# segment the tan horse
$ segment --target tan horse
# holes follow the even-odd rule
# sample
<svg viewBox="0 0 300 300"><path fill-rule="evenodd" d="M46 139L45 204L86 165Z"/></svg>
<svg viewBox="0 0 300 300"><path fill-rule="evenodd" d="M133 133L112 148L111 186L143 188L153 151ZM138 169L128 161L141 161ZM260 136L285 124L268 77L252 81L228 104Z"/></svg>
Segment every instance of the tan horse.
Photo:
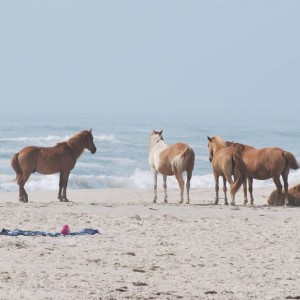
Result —
<svg viewBox="0 0 300 300"><path fill-rule="evenodd" d="M16 173L16 179L19 186L19 201L24 202L28 202L28 196L24 187L24 186L31 174L31 173L38 172L42 174L49 174L60 173L58 199L61 201L68 201L66 191L70 172L75 166L77 160L83 152L86 147L93 155L96 151L96 149L93 140L92 130L85 130L76 134L67 141L60 143L53 147L43 147L29 146L24 148L19 152L13 155L11 164Z"/></svg>
<svg viewBox="0 0 300 300"><path fill-rule="evenodd" d="M247 172L248 186L250 195L250 199L252 206L254 202L253 193L253 179L264 180L272 178L276 186L278 194L278 198L280 198L282 190L282 185L280 181L280 176L282 176L286 198L285 199L285 204L288 205L289 204L287 195L288 193L288 177L290 169L294 169L295 170L299 168L298 162L296 160L293 154L276 147L272 147L259 149L256 149L250 146L232 142L226 142L226 146L235 147L242 152L242 157L247 168ZM245 205L248 202L247 197L247 190L246 179L243 184L244 186L244 201Z"/></svg>
<svg viewBox="0 0 300 300"><path fill-rule="evenodd" d="M291 187L288 191L288 200L290 205L299 206L300 206L300 183L292 188ZM278 198L278 194L277 190L274 190L270 195L268 202L269 205L284 205L285 203L286 195L284 191Z"/></svg>
<svg viewBox="0 0 300 300"><path fill-rule="evenodd" d="M187 191L187 205L190 201L189 193L190 187L190 183L194 166L195 156L193 149L188 145L184 143L178 143L171 145L167 145L164 141L162 135L163 129L160 132L153 130L149 140L149 157L148 161L154 178L154 198L153 202L156 203L157 197L157 175L159 171L163 176L164 202L167 203L167 176L175 175L179 185L180 189L180 205L183 201L184 184L185 184L182 173L186 171L187 175L186 189Z"/></svg>
<svg viewBox="0 0 300 300"><path fill-rule="evenodd" d="M209 159L212 164L213 173L215 181L215 191L216 195L215 200L215 204L218 204L219 200L219 177L221 176L223 179L223 190L225 197L225 204L228 206L226 181L228 181L230 185L231 199L231 204L235 206L235 195L241 186L243 182L246 175L246 167L243 162L241 155L238 149L233 147L226 147L225 141L219 136L211 137L207 137L209 142L208 143ZM234 181L232 178L233 175Z"/></svg>

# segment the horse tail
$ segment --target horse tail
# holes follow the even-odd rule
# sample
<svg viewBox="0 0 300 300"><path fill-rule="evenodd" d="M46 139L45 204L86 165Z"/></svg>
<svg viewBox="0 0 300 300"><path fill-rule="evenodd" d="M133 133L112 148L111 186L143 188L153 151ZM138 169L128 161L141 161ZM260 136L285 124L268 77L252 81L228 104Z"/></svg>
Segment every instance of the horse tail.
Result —
<svg viewBox="0 0 300 300"><path fill-rule="evenodd" d="M172 163L172 166L173 172L177 170L177 171L182 172L187 171L190 173L192 172L194 167L195 155L193 150L191 147L187 146L184 151L177 155L174 159Z"/></svg>
<svg viewBox="0 0 300 300"><path fill-rule="evenodd" d="M22 170L21 170L18 157L19 157L19 153L15 153L17 154L14 154L11 161L11 165L14 170L16 174L16 178L12 181L16 181L19 180L19 179L22 175Z"/></svg>
<svg viewBox="0 0 300 300"><path fill-rule="evenodd" d="M294 155L291 152L285 151L284 150L283 155L285 158L287 162L289 168L293 169L294 170L300 169L299 168L299 164L296 159Z"/></svg>
<svg viewBox="0 0 300 300"><path fill-rule="evenodd" d="M234 182L231 188L231 194L234 195L237 193L243 183L244 180L247 175L247 168L240 154L236 153L234 153L232 157L233 161L233 163L236 167L238 172L237 171L238 176Z"/></svg>

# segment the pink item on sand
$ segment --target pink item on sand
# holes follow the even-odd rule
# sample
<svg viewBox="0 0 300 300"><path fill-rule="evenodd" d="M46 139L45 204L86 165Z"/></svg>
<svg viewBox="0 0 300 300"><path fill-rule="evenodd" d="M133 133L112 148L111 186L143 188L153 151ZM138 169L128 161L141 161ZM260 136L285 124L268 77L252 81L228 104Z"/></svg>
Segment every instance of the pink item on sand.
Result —
<svg viewBox="0 0 300 300"><path fill-rule="evenodd" d="M62 229L61 230L61 234L66 235L70 234L70 229L68 225L63 225Z"/></svg>

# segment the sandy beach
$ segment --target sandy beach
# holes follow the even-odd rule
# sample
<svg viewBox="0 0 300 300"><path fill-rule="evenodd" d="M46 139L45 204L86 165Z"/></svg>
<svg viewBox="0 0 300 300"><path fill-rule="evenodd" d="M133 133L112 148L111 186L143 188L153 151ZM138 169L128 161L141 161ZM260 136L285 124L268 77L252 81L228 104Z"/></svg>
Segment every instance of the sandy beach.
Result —
<svg viewBox="0 0 300 300"><path fill-rule="evenodd" d="M300 299L300 293L300 229L299 207L272 207L265 205L272 188L255 189L255 206L243 206L241 190L237 195L236 206L224 206L222 198L219 205L213 205L214 195L213 189L191 189L191 205L177 205L178 189L169 190L169 204L162 204L163 197L160 189L158 204L152 204L152 190L117 189L89 190L68 190L69 203L61 203L56 200L57 191L41 191L29 192L29 203L19 203L17 192L0 194L1 227L8 229L37 230L58 232L64 224L68 224L72 232L87 228L97 229L102 233L96 235L55 237L33 236L0 236L0 299Z"/></svg>

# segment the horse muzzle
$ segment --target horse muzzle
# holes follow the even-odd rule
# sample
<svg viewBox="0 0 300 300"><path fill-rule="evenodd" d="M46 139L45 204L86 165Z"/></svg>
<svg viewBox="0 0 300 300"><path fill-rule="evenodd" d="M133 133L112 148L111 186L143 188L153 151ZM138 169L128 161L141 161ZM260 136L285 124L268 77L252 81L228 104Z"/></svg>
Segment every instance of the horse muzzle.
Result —
<svg viewBox="0 0 300 300"><path fill-rule="evenodd" d="M95 154L97 150L96 146L95 148L94 148L90 150L91 154Z"/></svg>

